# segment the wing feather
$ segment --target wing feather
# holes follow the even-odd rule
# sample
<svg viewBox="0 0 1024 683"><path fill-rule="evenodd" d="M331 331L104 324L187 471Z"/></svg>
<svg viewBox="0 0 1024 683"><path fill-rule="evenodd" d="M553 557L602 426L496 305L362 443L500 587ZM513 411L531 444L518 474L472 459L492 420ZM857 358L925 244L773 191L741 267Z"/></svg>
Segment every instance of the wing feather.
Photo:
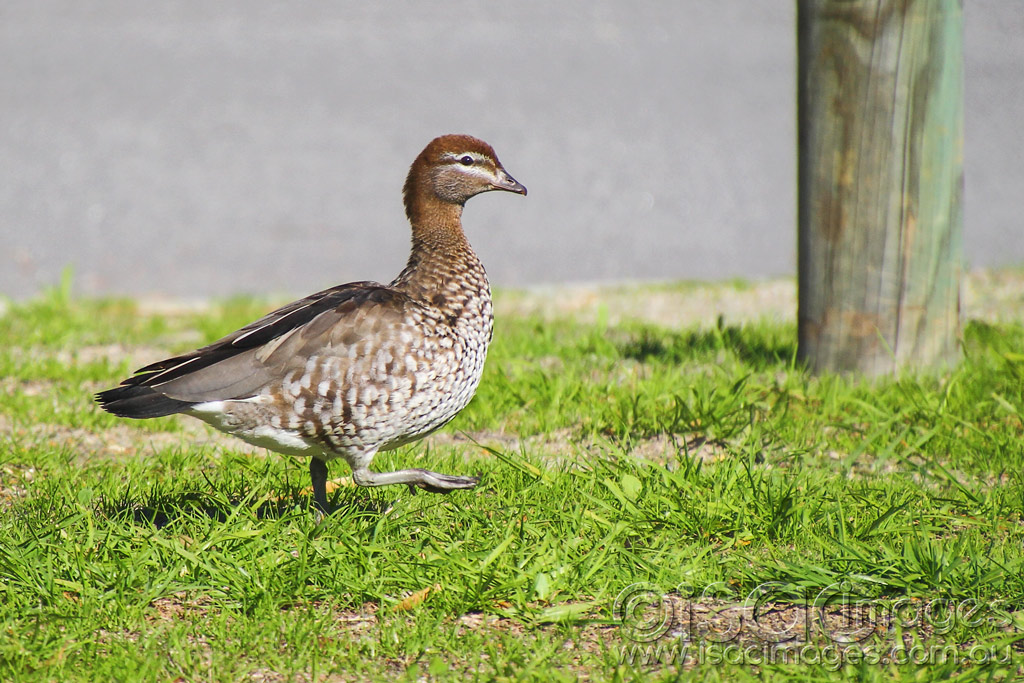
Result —
<svg viewBox="0 0 1024 683"><path fill-rule="evenodd" d="M342 340L348 344L360 342L377 325L365 325L367 314L395 319L404 316L407 307L419 305L405 294L375 282L364 281L351 283L324 290L284 306L200 349L145 366L113 389L97 394L97 399L103 408L116 414L129 417L149 417L180 412L199 402L252 397L268 383L285 374L290 366L303 366L309 353Z"/></svg>

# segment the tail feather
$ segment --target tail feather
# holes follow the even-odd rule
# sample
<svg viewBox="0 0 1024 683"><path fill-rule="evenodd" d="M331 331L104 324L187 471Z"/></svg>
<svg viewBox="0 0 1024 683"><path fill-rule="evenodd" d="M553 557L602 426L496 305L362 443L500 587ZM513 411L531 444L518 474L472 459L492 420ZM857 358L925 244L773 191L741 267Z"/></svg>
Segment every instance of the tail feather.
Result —
<svg viewBox="0 0 1024 683"><path fill-rule="evenodd" d="M140 419L165 416L181 412L191 407L194 403L171 398L147 386L129 385L124 385L96 394L96 400L103 409L117 416Z"/></svg>

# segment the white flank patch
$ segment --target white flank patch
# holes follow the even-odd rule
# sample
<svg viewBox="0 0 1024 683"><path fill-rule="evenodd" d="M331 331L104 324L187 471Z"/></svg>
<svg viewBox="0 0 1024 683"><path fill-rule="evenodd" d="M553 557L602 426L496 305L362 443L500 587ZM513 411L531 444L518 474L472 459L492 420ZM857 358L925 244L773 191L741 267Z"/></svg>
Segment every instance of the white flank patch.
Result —
<svg viewBox="0 0 1024 683"><path fill-rule="evenodd" d="M324 454L320 447L310 443L294 430L268 425L260 425L253 428L246 428L225 414L231 404L246 403L259 403L264 401L266 397L257 396L244 399L209 401L194 405L188 412L217 429L258 447L281 453L292 455L309 455L313 453Z"/></svg>
<svg viewBox="0 0 1024 683"><path fill-rule="evenodd" d="M215 401L210 401L196 404L191 407L190 410L197 413L215 415L223 413L225 408L225 401L219 400Z"/></svg>
<svg viewBox="0 0 1024 683"><path fill-rule="evenodd" d="M319 448L313 446L300 436L291 431L276 429L266 425L255 428L251 433L245 434L239 433L235 434L249 443L278 452L297 455L304 454L314 451L319 452Z"/></svg>

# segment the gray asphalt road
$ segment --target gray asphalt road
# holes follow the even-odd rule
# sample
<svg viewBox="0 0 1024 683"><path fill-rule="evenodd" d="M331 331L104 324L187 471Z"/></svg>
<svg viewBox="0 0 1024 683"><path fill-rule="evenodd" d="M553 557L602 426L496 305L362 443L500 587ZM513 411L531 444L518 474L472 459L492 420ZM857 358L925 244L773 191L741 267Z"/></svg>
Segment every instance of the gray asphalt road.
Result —
<svg viewBox="0 0 1024 683"><path fill-rule="evenodd" d="M6 0L0 11L0 294L21 298L57 281L62 267L72 264L78 292L216 297L242 292L299 294L352 279L390 279L404 263L409 239L399 195L407 166L426 142L441 132L468 132L492 142L507 168L530 189L530 197L485 196L472 201L464 217L471 238L497 285L624 279L754 278L793 272L795 260L794 6L781 0L590 2L579 1L326 3L208 2L143 3L126 0ZM966 4L966 253L971 267L1024 262L1024 235L1018 208L1024 187L1020 124L1024 103L1024 6L1017 0L970 0Z"/></svg>

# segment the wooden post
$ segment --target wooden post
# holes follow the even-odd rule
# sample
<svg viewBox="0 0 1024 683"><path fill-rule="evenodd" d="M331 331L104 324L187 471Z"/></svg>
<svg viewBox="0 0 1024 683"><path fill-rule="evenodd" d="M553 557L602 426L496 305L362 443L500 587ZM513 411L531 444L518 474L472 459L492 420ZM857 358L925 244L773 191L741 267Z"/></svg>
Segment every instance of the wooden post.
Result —
<svg viewBox="0 0 1024 683"><path fill-rule="evenodd" d="M963 97L962 8L960 0L799 0L798 7L798 315L799 357L812 371L857 372L875 376L904 368L945 368L957 362L960 326L959 295L961 269Z"/></svg>

